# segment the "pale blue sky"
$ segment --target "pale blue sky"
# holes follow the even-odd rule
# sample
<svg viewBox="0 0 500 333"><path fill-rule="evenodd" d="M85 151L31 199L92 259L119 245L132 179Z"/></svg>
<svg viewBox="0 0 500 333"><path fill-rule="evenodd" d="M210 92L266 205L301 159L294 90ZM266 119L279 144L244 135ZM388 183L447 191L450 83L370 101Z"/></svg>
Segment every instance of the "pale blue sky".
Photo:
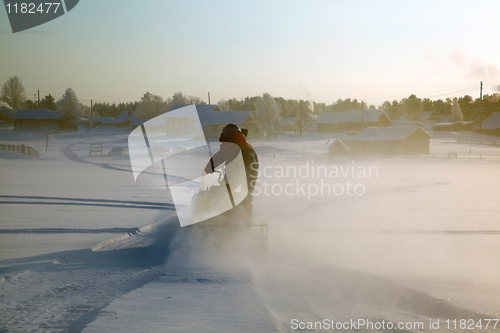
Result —
<svg viewBox="0 0 500 333"><path fill-rule="evenodd" d="M447 93L466 88L462 91L478 96L479 80L485 81L485 93L493 93L500 80L500 1L373 1L183 1L81 0L74 9L56 20L23 32L12 34L4 6L0 10L0 85L10 76L17 75L22 79L30 97L39 88L42 96L50 93L58 99L66 87L72 87L85 105L92 99L98 102L124 102L138 100L147 91L167 97L178 91L205 99L209 90L212 95L212 102L225 98L252 96L266 92L286 98L308 98L329 104L340 98L356 98L378 106L385 100L400 99L414 93L421 97L444 98Z"/></svg>

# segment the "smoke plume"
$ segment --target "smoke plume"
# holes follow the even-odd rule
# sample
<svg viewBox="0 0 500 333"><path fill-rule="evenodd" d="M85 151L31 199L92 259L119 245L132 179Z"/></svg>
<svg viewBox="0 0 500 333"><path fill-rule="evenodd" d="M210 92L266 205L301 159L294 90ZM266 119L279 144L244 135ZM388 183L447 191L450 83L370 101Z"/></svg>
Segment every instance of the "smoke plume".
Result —
<svg viewBox="0 0 500 333"><path fill-rule="evenodd" d="M463 70L465 78L469 84L473 84L479 81L483 81L490 84L496 84L500 82L500 69L495 65L486 63L480 60L472 60L466 55L464 51L460 50L455 50L452 55L452 57L456 64ZM500 90L500 85L496 88Z"/></svg>

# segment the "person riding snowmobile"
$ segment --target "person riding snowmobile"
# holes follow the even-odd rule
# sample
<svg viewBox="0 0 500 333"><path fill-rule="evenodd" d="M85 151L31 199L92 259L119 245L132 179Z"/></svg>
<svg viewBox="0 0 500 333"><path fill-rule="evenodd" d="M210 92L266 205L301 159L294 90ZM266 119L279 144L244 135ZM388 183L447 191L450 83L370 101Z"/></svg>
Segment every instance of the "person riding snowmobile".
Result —
<svg viewBox="0 0 500 333"><path fill-rule="evenodd" d="M224 163L227 165L234 159L239 152L235 145L237 145L241 151L245 168L248 188L248 194L244 200L235 207L222 215L230 220L238 220L245 224L251 224L251 219L253 207L253 198L252 194L255 186L255 182L257 178L259 165L257 154L253 148L246 140L245 136L238 126L232 123L225 126L222 130L219 140L221 143L220 149L210 160L205 169L206 174L213 173L217 167Z"/></svg>

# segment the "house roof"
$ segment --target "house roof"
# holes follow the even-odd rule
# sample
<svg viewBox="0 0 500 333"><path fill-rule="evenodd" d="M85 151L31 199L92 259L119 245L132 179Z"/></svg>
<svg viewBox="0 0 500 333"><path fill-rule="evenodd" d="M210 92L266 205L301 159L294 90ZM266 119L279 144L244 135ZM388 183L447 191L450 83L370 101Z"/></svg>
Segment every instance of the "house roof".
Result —
<svg viewBox="0 0 500 333"><path fill-rule="evenodd" d="M438 120L439 118L435 113L434 111L425 111L420 114L419 121L434 120ZM407 115L405 114L403 114L399 119L398 117L397 121L408 121Z"/></svg>
<svg viewBox="0 0 500 333"><path fill-rule="evenodd" d="M127 118L121 118L103 117L97 117L93 119L92 120L93 123L110 124L122 124L128 121L131 121L131 119Z"/></svg>
<svg viewBox="0 0 500 333"><path fill-rule="evenodd" d="M9 118L11 118L15 112L14 110L10 109L0 109L0 114L3 114Z"/></svg>
<svg viewBox="0 0 500 333"><path fill-rule="evenodd" d="M247 122L252 115L252 111L227 111L225 112L199 112L200 123L203 127L206 126L220 124L227 124L231 123L236 124L242 124Z"/></svg>
<svg viewBox="0 0 500 333"><path fill-rule="evenodd" d="M417 131L421 131L430 138L430 136L421 127L415 126L411 126L407 127L369 127L357 134L352 136L348 136L344 138L344 141L392 141L404 139L410 135Z"/></svg>
<svg viewBox="0 0 500 333"><path fill-rule="evenodd" d="M422 124L418 121L403 121L397 120L399 121L392 121L392 127L399 127L416 126L422 126Z"/></svg>
<svg viewBox="0 0 500 333"><path fill-rule="evenodd" d="M321 114L315 121L317 123L328 123L332 124L339 123L357 123L362 121L367 122L377 122L382 115L388 118L383 110L349 110L344 112L329 112Z"/></svg>
<svg viewBox="0 0 500 333"><path fill-rule="evenodd" d="M310 118L310 120L313 120L319 117L313 114L305 113L307 114L303 114L302 117L303 118Z"/></svg>
<svg viewBox="0 0 500 333"><path fill-rule="evenodd" d="M195 104L196 107L198 112L206 112L217 111L221 111L218 105L214 105L210 104L209 105L203 104ZM173 106L172 107L169 111L170 111L181 108L187 106L192 105L190 104L177 104Z"/></svg>
<svg viewBox="0 0 500 333"><path fill-rule="evenodd" d="M340 146L344 148L346 150L344 151L349 151L349 149L347 145L341 139L335 138L329 146L329 149L333 149L334 146Z"/></svg>
<svg viewBox="0 0 500 333"><path fill-rule="evenodd" d="M231 123L236 124L242 124L248 122L248 121L252 114L252 111L221 111L219 107L215 105L195 104L199 116L200 122L203 127L212 125L227 124ZM189 104L177 104L172 107L169 111L170 111L191 105Z"/></svg>
<svg viewBox="0 0 500 333"><path fill-rule="evenodd" d="M435 115L434 111L425 111L421 113L420 120L429 120L429 118L437 118L436 113Z"/></svg>
<svg viewBox="0 0 500 333"><path fill-rule="evenodd" d="M62 117L61 113L57 111L53 111L46 109L34 109L30 110L17 110L16 114L11 118L14 119L40 119L38 120L45 119L59 119Z"/></svg>
<svg viewBox="0 0 500 333"><path fill-rule="evenodd" d="M289 117L287 118L283 118L282 121L283 124L292 123L294 123L298 121L300 119L297 117Z"/></svg>
<svg viewBox="0 0 500 333"><path fill-rule="evenodd" d="M450 116L440 116L438 117L441 124L442 123L448 123L452 122L452 117Z"/></svg>
<svg viewBox="0 0 500 333"><path fill-rule="evenodd" d="M489 130L493 130L500 129L500 112L494 112L485 120L483 122L481 128L484 129Z"/></svg>
<svg viewBox="0 0 500 333"><path fill-rule="evenodd" d="M140 126L144 124L144 122L148 121L148 119L140 119L142 118L138 119L136 118L134 119L130 118L131 124L129 125L134 126Z"/></svg>

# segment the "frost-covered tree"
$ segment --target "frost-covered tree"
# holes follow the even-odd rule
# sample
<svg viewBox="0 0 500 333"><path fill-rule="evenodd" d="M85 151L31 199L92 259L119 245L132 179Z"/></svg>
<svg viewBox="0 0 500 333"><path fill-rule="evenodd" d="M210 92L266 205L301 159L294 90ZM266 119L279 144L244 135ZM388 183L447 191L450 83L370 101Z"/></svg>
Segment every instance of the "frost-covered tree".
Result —
<svg viewBox="0 0 500 333"><path fill-rule="evenodd" d="M61 120L63 124L64 129L76 130L77 125L78 121L80 115L83 110L83 105L79 102L76 94L72 88L67 88L64 93L60 100L56 104L57 110L61 112L62 116Z"/></svg>
<svg viewBox="0 0 500 333"><path fill-rule="evenodd" d="M141 99L138 108L138 118L144 118L149 119L155 117L159 115L165 111L165 103L162 97L158 95L154 95L148 92L146 92Z"/></svg>
<svg viewBox="0 0 500 333"><path fill-rule="evenodd" d="M231 111L231 108L229 102L226 100L220 100L217 104L221 111Z"/></svg>
<svg viewBox="0 0 500 333"><path fill-rule="evenodd" d="M463 117L460 105L457 98L454 98L453 101L452 107L450 112L451 114L451 120L454 121L460 121Z"/></svg>
<svg viewBox="0 0 500 333"><path fill-rule="evenodd" d="M1 92L1 99L9 105L12 109L16 110L21 108L26 98L25 89L20 78L16 76L13 76L8 78L8 79L3 86Z"/></svg>
<svg viewBox="0 0 500 333"><path fill-rule="evenodd" d="M254 120L256 124L260 131L264 133L268 136L276 136L281 124L280 109L275 100L269 93L264 93L261 97L254 102L255 107L254 116Z"/></svg>
<svg viewBox="0 0 500 333"><path fill-rule="evenodd" d="M57 103L57 108L59 112L60 110L63 114L67 113L71 114L75 116L79 115L81 110L81 105L74 90L71 88L67 88L64 93L60 100Z"/></svg>
<svg viewBox="0 0 500 333"><path fill-rule="evenodd" d="M174 105L181 104L207 104L198 97L196 96L189 96L185 95L181 92L175 92L172 97L169 97L166 101L166 110L170 110Z"/></svg>

